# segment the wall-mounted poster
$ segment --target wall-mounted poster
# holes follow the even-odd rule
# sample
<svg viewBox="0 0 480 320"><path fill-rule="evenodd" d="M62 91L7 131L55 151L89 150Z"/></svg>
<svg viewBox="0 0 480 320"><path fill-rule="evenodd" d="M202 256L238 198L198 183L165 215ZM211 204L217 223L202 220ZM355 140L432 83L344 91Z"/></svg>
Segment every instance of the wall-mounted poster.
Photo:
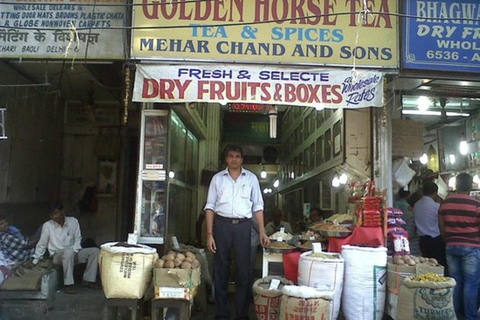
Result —
<svg viewBox="0 0 480 320"><path fill-rule="evenodd" d="M115 196L116 192L117 182L117 162L114 160L100 160L99 172L98 195L109 196Z"/></svg>

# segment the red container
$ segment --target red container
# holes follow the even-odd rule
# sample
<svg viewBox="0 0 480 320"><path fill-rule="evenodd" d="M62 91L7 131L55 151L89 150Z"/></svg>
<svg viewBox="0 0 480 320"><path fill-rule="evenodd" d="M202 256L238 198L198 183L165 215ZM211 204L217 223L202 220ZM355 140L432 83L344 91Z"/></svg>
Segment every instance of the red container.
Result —
<svg viewBox="0 0 480 320"><path fill-rule="evenodd" d="M302 252L297 252L293 251L295 252L287 253L283 254L284 270L285 278L293 282L295 283L293 284L298 284L298 270L299 260L301 253Z"/></svg>

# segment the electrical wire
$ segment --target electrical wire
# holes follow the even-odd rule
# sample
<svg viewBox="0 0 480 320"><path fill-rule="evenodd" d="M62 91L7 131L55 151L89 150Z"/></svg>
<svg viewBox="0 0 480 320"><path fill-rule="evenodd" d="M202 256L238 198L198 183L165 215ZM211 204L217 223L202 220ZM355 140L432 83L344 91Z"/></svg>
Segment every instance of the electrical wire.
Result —
<svg viewBox="0 0 480 320"><path fill-rule="evenodd" d="M343 12L326 14L312 15L279 19L275 19L253 22L239 22L224 24L213 24L191 25L179 25L157 26L120 26L98 27L81 27L75 29L78 31L89 30L93 29L98 30L142 30L177 29L190 29L198 27L224 27L245 26L284 22L288 21L318 18L322 18L336 16L364 14L364 10L360 11L354 12ZM455 19L449 18L425 17L398 13L389 13L374 11L369 11L369 14L375 15L376 14L380 14L388 16L393 16L401 18L416 19L418 18L426 20L445 21L449 21ZM36 27L26 27L20 26L20 27L0 25L0 28L8 29L27 30L43 30L52 31L61 30L67 28ZM456 20L461 20L467 22L480 22L480 19L470 18L457 18Z"/></svg>

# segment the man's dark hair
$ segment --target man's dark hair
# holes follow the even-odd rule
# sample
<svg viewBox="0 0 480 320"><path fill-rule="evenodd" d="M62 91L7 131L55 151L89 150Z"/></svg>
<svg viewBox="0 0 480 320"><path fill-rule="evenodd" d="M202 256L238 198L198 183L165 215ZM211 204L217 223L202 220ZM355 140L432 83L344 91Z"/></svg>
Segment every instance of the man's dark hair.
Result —
<svg viewBox="0 0 480 320"><path fill-rule="evenodd" d="M238 152L240 153L242 160L244 157L244 152L243 148L239 145L234 144L230 144L226 146L224 150L224 157L227 158L228 154L231 151Z"/></svg>
<svg viewBox="0 0 480 320"><path fill-rule="evenodd" d="M323 213L321 209L319 207L315 207L310 209L310 214L312 214L312 212L316 211L320 214L319 215L323 217Z"/></svg>
<svg viewBox="0 0 480 320"><path fill-rule="evenodd" d="M59 201L60 202L56 202L51 205L51 211L49 212L53 213L56 210L63 210L64 208L64 207L63 203Z"/></svg>
<svg viewBox="0 0 480 320"><path fill-rule="evenodd" d="M427 196L429 196L434 195L437 191L438 193L438 188L437 184L436 184L432 182L426 182L423 186L423 194Z"/></svg>
<svg viewBox="0 0 480 320"><path fill-rule="evenodd" d="M456 187L457 191L462 192L467 192L471 190L472 186L473 180L472 176L466 173L460 173L456 178Z"/></svg>
<svg viewBox="0 0 480 320"><path fill-rule="evenodd" d="M404 190L404 188L400 188L398 192L398 194L399 198L404 199L405 199L410 196L410 191L408 191Z"/></svg>

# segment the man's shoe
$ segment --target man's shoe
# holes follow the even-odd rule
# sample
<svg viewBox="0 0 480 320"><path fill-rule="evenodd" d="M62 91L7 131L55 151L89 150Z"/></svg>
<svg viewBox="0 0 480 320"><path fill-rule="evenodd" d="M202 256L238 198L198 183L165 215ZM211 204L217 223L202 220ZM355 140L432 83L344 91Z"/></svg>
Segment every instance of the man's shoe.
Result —
<svg viewBox="0 0 480 320"><path fill-rule="evenodd" d="M100 287L97 283L93 282L85 281L85 279L82 283L82 287L85 287L91 289L100 289Z"/></svg>
<svg viewBox="0 0 480 320"><path fill-rule="evenodd" d="M75 289L74 285L65 285L64 288L64 292L67 294L74 294L76 293L76 289Z"/></svg>

